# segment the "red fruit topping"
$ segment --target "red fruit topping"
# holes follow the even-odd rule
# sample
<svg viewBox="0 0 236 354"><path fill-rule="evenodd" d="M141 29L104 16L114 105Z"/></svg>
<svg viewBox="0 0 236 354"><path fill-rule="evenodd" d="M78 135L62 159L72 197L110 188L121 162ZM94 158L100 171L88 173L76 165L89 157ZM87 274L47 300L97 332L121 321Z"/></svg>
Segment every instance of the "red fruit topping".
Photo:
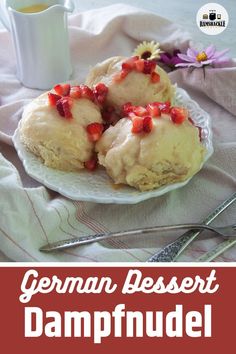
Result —
<svg viewBox="0 0 236 354"><path fill-rule="evenodd" d="M154 71L153 73L152 71L151 78L151 82L154 83L158 83L160 80L160 75Z"/></svg>
<svg viewBox="0 0 236 354"><path fill-rule="evenodd" d="M136 61L135 64L135 69L139 72L143 72L144 68L144 60L142 59L140 59Z"/></svg>
<svg viewBox="0 0 236 354"><path fill-rule="evenodd" d="M50 92L49 91L48 96L49 105L54 106L56 106L57 101L62 97L56 94L54 94Z"/></svg>
<svg viewBox="0 0 236 354"><path fill-rule="evenodd" d="M178 124L182 124L188 117L188 113L187 109L186 109L182 107L173 107L171 110L171 118L173 122L173 123Z"/></svg>
<svg viewBox="0 0 236 354"><path fill-rule="evenodd" d="M55 85L54 88L54 89L58 95L63 96L68 96L70 92L70 88L71 88L69 84L57 84L59 85Z"/></svg>
<svg viewBox="0 0 236 354"><path fill-rule="evenodd" d="M145 110L147 109L141 106L134 106L132 111L133 111L134 114L140 117L142 117L148 114L147 110Z"/></svg>
<svg viewBox="0 0 236 354"><path fill-rule="evenodd" d="M70 97L75 98L73 99L77 99L81 98L81 90L80 86L72 86L70 90Z"/></svg>
<svg viewBox="0 0 236 354"><path fill-rule="evenodd" d="M149 104L146 107L148 114L149 114L153 117L159 117L161 116L161 112L159 107L155 103L151 104L153 103Z"/></svg>
<svg viewBox="0 0 236 354"><path fill-rule="evenodd" d="M133 112L133 107L131 103L132 102L128 102L122 106L122 116L126 117L129 116L130 113Z"/></svg>
<svg viewBox="0 0 236 354"><path fill-rule="evenodd" d="M103 83L99 83L95 86L94 91L94 93L98 95L104 95L108 93L108 87Z"/></svg>
<svg viewBox="0 0 236 354"><path fill-rule="evenodd" d="M129 71L124 69L123 69L120 74L121 79L122 81L125 77L126 79L126 77L129 73Z"/></svg>
<svg viewBox="0 0 236 354"><path fill-rule="evenodd" d="M144 66L143 73L146 74L151 74L153 73L155 69L157 64L155 64L157 63L151 60L144 60Z"/></svg>
<svg viewBox="0 0 236 354"><path fill-rule="evenodd" d="M85 168L90 171L94 171L96 169L97 165L97 157L95 154L92 158L84 163Z"/></svg>
<svg viewBox="0 0 236 354"><path fill-rule="evenodd" d="M80 85L81 93L81 98L90 99L88 100L94 101L94 94L93 92L88 86L84 85Z"/></svg>
<svg viewBox="0 0 236 354"><path fill-rule="evenodd" d="M119 83L120 82L128 75L130 71L128 70L122 69L120 72L116 73L113 77L113 82Z"/></svg>
<svg viewBox="0 0 236 354"><path fill-rule="evenodd" d="M142 132L143 130L143 118L139 117L134 117L133 119L132 117L132 122L133 124L131 132L132 130L132 133L137 134Z"/></svg>
<svg viewBox="0 0 236 354"><path fill-rule="evenodd" d="M103 104L105 101L108 93L108 89L106 85L102 83L97 84L94 88L93 91L93 92L97 102L100 104Z"/></svg>
<svg viewBox="0 0 236 354"><path fill-rule="evenodd" d="M135 117L137 117L135 113L132 111L128 114L128 118L133 119Z"/></svg>
<svg viewBox="0 0 236 354"><path fill-rule="evenodd" d="M99 123L92 123L88 125L86 129L89 135L89 140L95 142L99 140L102 134L103 130L104 129L103 124Z"/></svg>
<svg viewBox="0 0 236 354"><path fill-rule="evenodd" d="M167 101L163 103L156 103L161 111L161 113L168 114L170 113L171 107L171 103L168 101Z"/></svg>
<svg viewBox="0 0 236 354"><path fill-rule="evenodd" d="M71 108L72 102L70 98L68 97L62 97L61 99L56 102L56 107L58 112L61 116L66 118L69 119L74 118L72 117Z"/></svg>
<svg viewBox="0 0 236 354"><path fill-rule="evenodd" d="M137 60L139 60L139 57L137 56L136 56L129 58L129 59L122 63L122 68L123 70L132 71L135 67Z"/></svg>
<svg viewBox="0 0 236 354"><path fill-rule="evenodd" d="M151 132L153 128L153 124L152 117L148 116L146 116L145 118L144 116L143 123L143 131L147 133L150 133Z"/></svg>

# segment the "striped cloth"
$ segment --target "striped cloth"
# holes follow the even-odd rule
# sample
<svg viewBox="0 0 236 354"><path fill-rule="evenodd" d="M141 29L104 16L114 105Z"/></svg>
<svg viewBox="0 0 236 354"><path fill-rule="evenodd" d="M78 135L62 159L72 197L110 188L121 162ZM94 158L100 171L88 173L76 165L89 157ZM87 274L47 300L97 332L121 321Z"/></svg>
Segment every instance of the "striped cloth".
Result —
<svg viewBox="0 0 236 354"><path fill-rule="evenodd" d="M202 70L196 70L191 73L186 69L180 69L170 74L171 79L186 90L212 117L213 123L215 154L187 186L158 198L146 201L136 205L106 205L69 200L39 184L27 175L13 147L11 138L21 117L24 105L41 92L23 87L15 77L15 59L9 33L3 30L0 33L0 197L0 249L6 257L14 261L59 261L82 262L145 261L158 249L175 238L178 234L168 234L116 239L52 254L45 254L38 251L39 247L46 243L82 235L162 224L193 222L198 222L222 201L236 190L236 131L235 114L236 69L232 67L206 70L206 77L204 81ZM189 42L189 35L176 25L154 14L124 5L115 5L99 9L72 15L69 20L70 43L75 78L83 82L89 66L112 55L130 55L137 43L143 40L158 40L166 51L175 48L186 49ZM191 245L181 260L192 261L219 242L219 238L207 234ZM235 206L233 206L219 218L219 223L226 224L234 222ZM217 260L236 261L236 249L231 249Z"/></svg>

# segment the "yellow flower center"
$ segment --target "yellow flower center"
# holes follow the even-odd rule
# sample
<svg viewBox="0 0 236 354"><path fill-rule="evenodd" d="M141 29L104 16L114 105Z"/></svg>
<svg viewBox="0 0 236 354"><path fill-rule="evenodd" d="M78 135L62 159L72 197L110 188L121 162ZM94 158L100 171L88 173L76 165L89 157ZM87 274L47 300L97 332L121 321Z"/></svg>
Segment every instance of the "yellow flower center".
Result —
<svg viewBox="0 0 236 354"><path fill-rule="evenodd" d="M196 57L196 58L198 62L205 61L208 59L207 54L203 51L204 52L199 52Z"/></svg>

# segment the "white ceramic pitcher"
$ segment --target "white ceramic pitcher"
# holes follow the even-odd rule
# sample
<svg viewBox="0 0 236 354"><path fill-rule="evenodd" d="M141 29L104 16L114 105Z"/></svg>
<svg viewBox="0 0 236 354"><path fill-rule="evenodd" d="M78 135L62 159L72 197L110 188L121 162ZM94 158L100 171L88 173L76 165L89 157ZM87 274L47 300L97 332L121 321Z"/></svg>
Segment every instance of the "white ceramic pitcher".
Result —
<svg viewBox="0 0 236 354"><path fill-rule="evenodd" d="M7 29L11 32L15 48L17 64L17 77L26 87L40 89L49 89L57 83L68 80L72 72L70 57L68 37L67 18L67 13L73 11L74 7L72 0L61 1L47 0L1 0L0 5L0 18ZM50 7L40 12L24 13L18 10L38 4Z"/></svg>

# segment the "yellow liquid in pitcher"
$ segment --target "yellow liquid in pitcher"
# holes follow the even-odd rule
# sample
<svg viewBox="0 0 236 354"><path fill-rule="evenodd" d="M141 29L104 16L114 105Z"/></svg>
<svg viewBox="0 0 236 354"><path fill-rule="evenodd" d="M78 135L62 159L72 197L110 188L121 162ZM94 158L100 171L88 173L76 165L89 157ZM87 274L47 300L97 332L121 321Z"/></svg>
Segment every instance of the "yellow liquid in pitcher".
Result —
<svg viewBox="0 0 236 354"><path fill-rule="evenodd" d="M44 4L36 4L34 5L18 9L19 12L26 13L35 13L40 12L45 10L50 7L49 6Z"/></svg>

